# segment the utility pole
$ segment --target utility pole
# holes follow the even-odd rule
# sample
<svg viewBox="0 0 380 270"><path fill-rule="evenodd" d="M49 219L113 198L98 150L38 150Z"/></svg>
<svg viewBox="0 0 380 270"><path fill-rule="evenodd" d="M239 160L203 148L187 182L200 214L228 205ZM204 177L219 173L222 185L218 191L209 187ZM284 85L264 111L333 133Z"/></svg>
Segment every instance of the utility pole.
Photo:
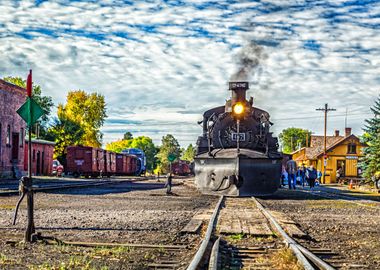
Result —
<svg viewBox="0 0 380 270"><path fill-rule="evenodd" d="M325 108L319 108L315 110L320 111L324 111L324 145L323 164L323 171L322 182L324 185L325 181L326 172L327 158L327 154L326 156L327 148L327 139L326 135L327 129L327 113L330 111L336 111L336 109L330 108L328 108L328 104L326 103L324 107Z"/></svg>

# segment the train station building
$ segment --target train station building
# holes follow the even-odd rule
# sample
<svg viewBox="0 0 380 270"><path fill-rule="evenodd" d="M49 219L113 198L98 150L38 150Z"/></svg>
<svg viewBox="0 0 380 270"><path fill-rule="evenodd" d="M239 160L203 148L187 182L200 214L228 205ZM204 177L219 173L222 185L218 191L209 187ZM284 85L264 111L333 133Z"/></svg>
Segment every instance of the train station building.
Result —
<svg viewBox="0 0 380 270"><path fill-rule="evenodd" d="M341 169L341 177L352 177L350 178L358 177L358 159L363 156L363 149L366 145L360 142L358 137L351 133L351 128L346 128L343 136L339 134L339 130L336 130L334 136L326 136L327 144L327 148L326 152L327 156L326 174L325 183L337 183L336 174L337 170ZM304 147L292 153L292 157L299 165L303 164L307 166L313 164L316 169L322 172L323 168L324 140L324 136L318 136L312 135L311 138L310 147Z"/></svg>
<svg viewBox="0 0 380 270"><path fill-rule="evenodd" d="M25 144L24 140L26 127L25 123L17 113L17 109L25 102L27 94L25 89L0 79L0 104L6 105L1 107L0 114L0 177L7 178L13 177L15 174L19 174L24 168L24 152Z"/></svg>

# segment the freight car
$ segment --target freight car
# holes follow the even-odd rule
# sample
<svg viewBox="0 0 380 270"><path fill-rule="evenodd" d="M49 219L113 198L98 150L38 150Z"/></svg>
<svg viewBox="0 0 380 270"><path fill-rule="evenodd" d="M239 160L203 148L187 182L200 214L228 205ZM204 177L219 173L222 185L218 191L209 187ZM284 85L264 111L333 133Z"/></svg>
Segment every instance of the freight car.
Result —
<svg viewBox="0 0 380 270"><path fill-rule="evenodd" d="M133 155L137 157L137 162L136 167L137 165L136 171L136 175L144 175L146 172L146 156L143 150L136 148L129 148L124 150L123 149L122 153Z"/></svg>
<svg viewBox="0 0 380 270"><path fill-rule="evenodd" d="M273 137L269 129L272 124L269 120L269 113L253 106L253 99L246 100L246 92L249 87L248 82L229 82L229 88L232 92L231 99L226 101L225 105L208 110L203 115L203 121L198 123L203 125L203 134L198 138L195 161L195 182L197 186L203 193L220 194L235 196L267 195L276 191L280 185L282 154L278 152L278 145L277 138Z"/></svg>
<svg viewBox="0 0 380 270"><path fill-rule="evenodd" d="M69 146L67 149L66 163L67 163L65 170L66 174L76 177L82 176L87 177L98 177L116 175L135 175L137 170L136 165L137 161L137 157L129 154L117 154L111 151L107 151L102 149L84 146Z"/></svg>
<svg viewBox="0 0 380 270"><path fill-rule="evenodd" d="M192 174L191 173L191 168L190 163L184 160L179 160L178 162L174 162L172 165L172 172L176 175L184 176Z"/></svg>

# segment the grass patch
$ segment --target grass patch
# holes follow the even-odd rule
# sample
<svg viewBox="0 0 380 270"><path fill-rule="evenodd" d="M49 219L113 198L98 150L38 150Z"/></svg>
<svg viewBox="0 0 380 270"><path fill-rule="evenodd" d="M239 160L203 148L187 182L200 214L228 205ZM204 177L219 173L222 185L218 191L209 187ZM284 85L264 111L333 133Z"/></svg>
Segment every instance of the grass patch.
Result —
<svg viewBox="0 0 380 270"><path fill-rule="evenodd" d="M15 209L15 205L0 205L0 209L9 210L14 210Z"/></svg>
<svg viewBox="0 0 380 270"><path fill-rule="evenodd" d="M0 266L11 265L19 264L18 263L18 261L14 259L10 258L4 254L0 253Z"/></svg>
<svg viewBox="0 0 380 270"><path fill-rule="evenodd" d="M316 209L322 209L324 208L329 209L333 208L338 209L357 208L361 206L355 203L344 201L331 201L325 200L323 201L314 201L312 202L308 201L306 205L307 208Z"/></svg>
<svg viewBox="0 0 380 270"><path fill-rule="evenodd" d="M286 248L280 250L273 255L273 261L275 268L275 269L282 270L302 270L303 268L298 264L296 256L293 253L290 249Z"/></svg>
<svg viewBox="0 0 380 270"><path fill-rule="evenodd" d="M235 240L243 240L241 239L245 238L245 234L244 233L241 233L237 234L233 234L228 236L229 239L237 241Z"/></svg>

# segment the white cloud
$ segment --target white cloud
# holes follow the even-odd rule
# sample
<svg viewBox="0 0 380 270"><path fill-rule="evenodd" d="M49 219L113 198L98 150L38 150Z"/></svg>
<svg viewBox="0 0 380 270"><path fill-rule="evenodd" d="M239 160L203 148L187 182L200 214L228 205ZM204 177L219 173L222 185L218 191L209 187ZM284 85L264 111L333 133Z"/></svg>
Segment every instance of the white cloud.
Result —
<svg viewBox="0 0 380 270"><path fill-rule="evenodd" d="M231 4L221 1L216 5L211 5L206 1L187 1L181 6L159 1L149 2L139 1L132 5L112 1L100 3L46 1L37 6L31 1L1 2L0 33L0 51L2 55L0 66L0 76L25 76L29 68L33 68L35 82L41 85L46 94L53 96L55 102L64 102L68 90L80 89L99 92L105 95L108 106L110 119L140 121L140 124L114 124L107 122L103 129L105 142L121 137L125 130L132 130L138 135L149 135L157 142L167 133L173 133L184 146L195 141L201 129L195 122L201 118L202 112L214 106L221 106L229 95L226 83L235 69L236 57L239 47L251 39L262 42L267 58L253 77L249 94L255 96L255 104L270 113L275 123L274 131L279 132L290 125L312 129L318 133L322 133L323 123L320 114L314 110L327 102L338 109L339 115L330 117L329 132L343 126L345 108L349 108L349 122L359 134L364 118L368 117L368 108L379 94L379 19L371 17L380 13L380 4L371 4L367 12L351 13L348 5L335 1L321 5L306 1L293 1L291 5L284 1L262 1L248 1ZM315 120L301 117L315 114ZM328 12L341 14L327 16Z"/></svg>

